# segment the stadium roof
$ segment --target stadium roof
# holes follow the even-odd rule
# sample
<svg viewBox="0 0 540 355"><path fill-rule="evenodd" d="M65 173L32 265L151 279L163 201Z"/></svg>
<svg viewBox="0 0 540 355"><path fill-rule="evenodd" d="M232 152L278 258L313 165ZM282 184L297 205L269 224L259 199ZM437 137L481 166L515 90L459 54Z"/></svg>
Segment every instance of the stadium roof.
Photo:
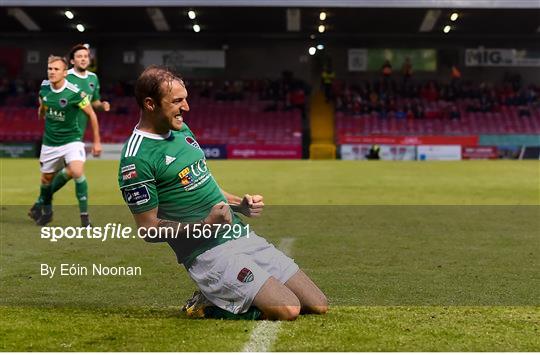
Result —
<svg viewBox="0 0 540 355"><path fill-rule="evenodd" d="M299 31L287 31L287 9L282 7L194 7L190 6L176 7L158 6L159 1L152 1L153 7L77 7L72 0L70 6L24 7L0 7L0 31L4 37L14 34L20 35L40 33L49 34L77 33L76 25L80 23L86 27L86 34L105 35L119 33L136 34L167 34L176 35L193 34L193 24L201 25L201 34L221 36L250 35L307 36L318 33L318 26L325 24L325 31L323 35L329 37L393 35L440 35L443 27L447 25L452 25L451 34L470 36L523 36L537 38L540 34L540 9L458 9L459 19L453 23L449 17L457 8L432 9L428 8L386 8L300 7ZM188 19L188 10L196 10L196 20ZM64 14L68 9L74 13L74 20L69 20ZM327 18L322 22L319 17L320 10L327 12Z"/></svg>
<svg viewBox="0 0 540 355"><path fill-rule="evenodd" d="M401 8L508 8L512 9L523 8L540 8L540 2L536 0L422 0L309 0L95 0L91 1L83 0L0 0L0 6L71 6L86 7L121 6L125 7L140 6L195 6L199 7L214 6L224 7L229 6L250 7L254 6L263 7L350 7Z"/></svg>

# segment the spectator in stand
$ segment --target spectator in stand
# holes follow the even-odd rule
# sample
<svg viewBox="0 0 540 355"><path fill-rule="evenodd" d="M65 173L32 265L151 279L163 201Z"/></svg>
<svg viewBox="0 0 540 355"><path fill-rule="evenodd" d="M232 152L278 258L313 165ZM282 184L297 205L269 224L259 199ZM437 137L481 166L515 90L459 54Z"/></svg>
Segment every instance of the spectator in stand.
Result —
<svg viewBox="0 0 540 355"><path fill-rule="evenodd" d="M289 102L291 107L294 108L299 109L302 113L303 116L305 112L305 94L304 90L300 87L296 86L289 94Z"/></svg>
<svg viewBox="0 0 540 355"><path fill-rule="evenodd" d="M423 104L422 103L418 101L413 107L414 107L414 118L418 119L422 119L425 118L425 109Z"/></svg>
<svg viewBox="0 0 540 355"><path fill-rule="evenodd" d="M385 60L381 68L381 73L382 77L387 79L390 78L390 77L392 73L392 66L389 60Z"/></svg>
<svg viewBox="0 0 540 355"><path fill-rule="evenodd" d="M461 114L458 108L455 104L453 104L450 106L449 113L449 118L453 120L460 120L461 118Z"/></svg>
<svg viewBox="0 0 540 355"><path fill-rule="evenodd" d="M408 81L412 78L413 71L413 67L411 62L410 57L406 57L406 58L402 66L403 84L406 85Z"/></svg>
<svg viewBox="0 0 540 355"><path fill-rule="evenodd" d="M335 74L332 69L329 65L325 65L321 74L321 81L323 88L325 96L327 102L331 100L332 100L333 96L332 90L333 84L333 82L335 78Z"/></svg>
<svg viewBox="0 0 540 355"><path fill-rule="evenodd" d="M5 100L9 95L9 82L7 78L2 78L0 81L0 105L3 105Z"/></svg>
<svg viewBox="0 0 540 355"><path fill-rule="evenodd" d="M453 86L458 84L461 79L462 75L461 72L456 65L452 65L451 70L451 85Z"/></svg>

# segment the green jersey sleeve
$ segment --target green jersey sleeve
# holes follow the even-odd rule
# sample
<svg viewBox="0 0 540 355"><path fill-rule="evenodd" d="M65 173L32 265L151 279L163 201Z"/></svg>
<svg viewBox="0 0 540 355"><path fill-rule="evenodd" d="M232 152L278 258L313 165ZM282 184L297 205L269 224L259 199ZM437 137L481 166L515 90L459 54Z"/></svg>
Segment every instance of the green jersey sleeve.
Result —
<svg viewBox="0 0 540 355"><path fill-rule="evenodd" d="M156 187L156 182L154 173L152 167L144 160L134 156L121 159L119 170L119 183L123 198L133 214L145 212L157 207L159 202Z"/></svg>
<svg viewBox="0 0 540 355"><path fill-rule="evenodd" d="M82 100L77 103L78 107L82 109L89 105L90 105L90 103L88 97L89 96L85 96ZM77 100L78 102L78 99Z"/></svg>

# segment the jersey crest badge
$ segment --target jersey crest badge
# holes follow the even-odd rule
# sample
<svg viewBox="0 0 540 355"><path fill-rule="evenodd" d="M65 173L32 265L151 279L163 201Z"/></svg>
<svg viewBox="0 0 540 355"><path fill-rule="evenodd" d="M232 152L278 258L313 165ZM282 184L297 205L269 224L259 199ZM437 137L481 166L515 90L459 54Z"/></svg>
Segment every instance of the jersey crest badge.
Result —
<svg viewBox="0 0 540 355"><path fill-rule="evenodd" d="M189 136L185 138L186 142L196 148L200 149L200 147L197 141L191 137L189 137Z"/></svg>
<svg viewBox="0 0 540 355"><path fill-rule="evenodd" d="M247 283L251 282L254 280L254 276L252 272L252 271L245 267L238 273L237 278L240 282Z"/></svg>
<svg viewBox="0 0 540 355"><path fill-rule="evenodd" d="M66 107L68 103L68 100L65 98L61 98L59 101L60 106L62 107Z"/></svg>

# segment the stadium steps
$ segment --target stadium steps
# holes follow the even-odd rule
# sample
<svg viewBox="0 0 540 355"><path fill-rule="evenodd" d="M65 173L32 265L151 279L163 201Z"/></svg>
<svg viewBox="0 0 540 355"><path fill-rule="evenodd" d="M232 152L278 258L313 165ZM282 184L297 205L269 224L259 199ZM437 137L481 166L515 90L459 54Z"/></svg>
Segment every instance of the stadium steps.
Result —
<svg viewBox="0 0 540 355"><path fill-rule="evenodd" d="M310 155L310 159L336 159L336 147L334 141L334 106L326 101L324 95L321 91L317 91L313 95L311 100L310 115L311 136Z"/></svg>

